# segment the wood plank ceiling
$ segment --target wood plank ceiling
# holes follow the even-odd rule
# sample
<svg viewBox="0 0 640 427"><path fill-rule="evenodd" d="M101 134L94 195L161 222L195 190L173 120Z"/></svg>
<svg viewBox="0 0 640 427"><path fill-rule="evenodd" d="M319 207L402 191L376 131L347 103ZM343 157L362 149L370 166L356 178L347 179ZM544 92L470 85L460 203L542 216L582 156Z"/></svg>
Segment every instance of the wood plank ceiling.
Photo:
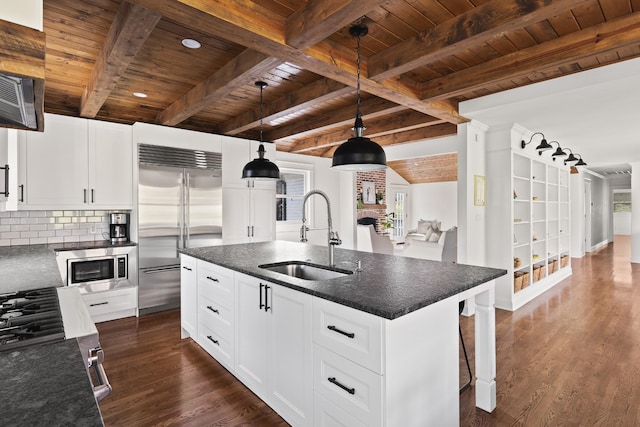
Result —
<svg viewBox="0 0 640 427"><path fill-rule="evenodd" d="M44 28L47 44L45 107L47 112L127 123L139 121L215 133L258 139L260 93L254 82L262 79L270 84L264 91L264 140L275 142L278 150L330 157L337 146L351 136L355 113L356 41L348 32L352 24L366 24L370 33L362 39L362 110L367 136L384 146L456 134L456 125L468 120L458 114L458 102L640 56L640 0L214 0L58 0L44 2ZM203 47L189 50L180 43L183 38L197 39ZM135 98L132 92L145 92L148 98Z"/></svg>

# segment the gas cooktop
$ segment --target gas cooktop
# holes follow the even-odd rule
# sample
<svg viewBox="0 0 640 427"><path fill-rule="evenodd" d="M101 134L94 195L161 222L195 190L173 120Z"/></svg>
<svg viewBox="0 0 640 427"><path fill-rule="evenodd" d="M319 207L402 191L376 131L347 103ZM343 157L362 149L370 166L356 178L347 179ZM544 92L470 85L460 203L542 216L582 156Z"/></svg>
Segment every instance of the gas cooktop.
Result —
<svg viewBox="0 0 640 427"><path fill-rule="evenodd" d="M59 305L57 287L47 287L38 289L0 294L0 351L6 351L30 345L62 340L65 338L64 328L61 311Z"/></svg>

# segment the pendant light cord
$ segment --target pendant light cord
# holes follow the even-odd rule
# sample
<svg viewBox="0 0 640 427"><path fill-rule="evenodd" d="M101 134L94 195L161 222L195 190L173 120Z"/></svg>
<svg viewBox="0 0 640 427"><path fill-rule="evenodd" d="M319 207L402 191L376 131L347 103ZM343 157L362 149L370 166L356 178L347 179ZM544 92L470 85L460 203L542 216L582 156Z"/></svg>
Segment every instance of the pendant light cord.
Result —
<svg viewBox="0 0 640 427"><path fill-rule="evenodd" d="M259 130L260 137L260 141L262 144L263 140L263 91L264 85L261 84L260 87L260 132Z"/></svg>
<svg viewBox="0 0 640 427"><path fill-rule="evenodd" d="M357 67L357 85L356 89L357 101L357 107L356 116L357 118L360 114L360 70L361 58L360 41L361 37L359 34L357 37L357 59L356 63Z"/></svg>

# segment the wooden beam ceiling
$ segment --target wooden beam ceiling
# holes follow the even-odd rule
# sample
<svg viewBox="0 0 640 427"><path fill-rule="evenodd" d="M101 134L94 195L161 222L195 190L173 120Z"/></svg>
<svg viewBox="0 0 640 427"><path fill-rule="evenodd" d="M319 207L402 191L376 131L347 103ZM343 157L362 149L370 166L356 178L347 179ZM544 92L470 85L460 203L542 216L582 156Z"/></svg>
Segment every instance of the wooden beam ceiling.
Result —
<svg viewBox="0 0 640 427"><path fill-rule="evenodd" d="M351 25L364 22L370 33L362 39L361 84L365 134L383 146L454 134L457 125L467 120L458 113L458 102L640 56L640 2L624 0L249 0L64 0L44 3L44 25L47 36L45 105L49 112L84 116L126 123L141 121L255 139L260 120L259 93L253 82L261 79L270 83L262 106L265 139L275 141L279 150L316 155L330 155L341 142L349 138L355 115L356 39L348 33ZM201 51L183 49L180 39L193 37L203 42ZM131 97L133 91L149 92L145 100Z"/></svg>
<svg viewBox="0 0 640 427"><path fill-rule="evenodd" d="M160 14L140 6L123 1L120 6L107 36L104 44L92 71L91 76L82 96L80 107L80 116L91 118L95 117L126 70L161 18Z"/></svg>
<svg viewBox="0 0 640 427"><path fill-rule="evenodd" d="M523 50L518 51L440 78L431 80L421 85L420 98L433 100L450 98L471 91L480 89L488 85L508 79L514 79L525 76L530 73L550 68L573 64L584 58L606 53L628 45L638 45L640 38L640 11L633 14L552 40Z"/></svg>
<svg viewBox="0 0 640 427"><path fill-rule="evenodd" d="M581 4L586 4L587 0L524 0L516 2L512 0L491 0L458 16L391 47L370 57L368 62L369 68L369 78L380 81L393 77L430 63L444 59L457 51L476 47L492 39L498 34L511 30L522 28L529 24L555 16Z"/></svg>
<svg viewBox="0 0 640 427"><path fill-rule="evenodd" d="M422 157L410 159L392 161L388 162L388 166L390 167L411 184L443 182L457 181L457 153L446 154Z"/></svg>

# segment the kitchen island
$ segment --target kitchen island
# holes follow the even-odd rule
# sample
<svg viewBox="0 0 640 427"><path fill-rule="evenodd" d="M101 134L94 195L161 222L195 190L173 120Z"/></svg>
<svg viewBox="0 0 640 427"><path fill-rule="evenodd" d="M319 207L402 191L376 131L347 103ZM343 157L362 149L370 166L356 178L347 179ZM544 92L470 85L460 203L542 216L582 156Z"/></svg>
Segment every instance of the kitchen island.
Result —
<svg viewBox="0 0 640 427"><path fill-rule="evenodd" d="M388 426L459 425L458 302L473 297L476 301L476 405L490 413L495 407L495 340L494 279L505 274L504 270L391 256L341 249L335 249L336 268L349 273L329 280L306 280L259 267L287 261L328 265L327 248L293 242L276 241L182 250L182 316L183 337L190 336L292 425L371 425ZM359 259L363 271L354 271Z"/></svg>

